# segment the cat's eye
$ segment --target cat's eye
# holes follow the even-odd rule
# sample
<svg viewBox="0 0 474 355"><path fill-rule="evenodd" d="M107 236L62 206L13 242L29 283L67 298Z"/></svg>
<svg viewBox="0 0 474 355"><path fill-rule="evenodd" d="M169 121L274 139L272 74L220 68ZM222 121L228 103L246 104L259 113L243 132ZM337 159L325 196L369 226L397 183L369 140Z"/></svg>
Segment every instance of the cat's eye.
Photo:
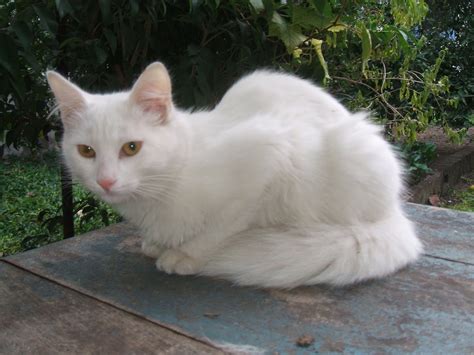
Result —
<svg viewBox="0 0 474 355"><path fill-rule="evenodd" d="M91 146L81 144L76 147L78 147L78 151L81 156L87 158L93 158L97 155L96 154L94 150Z"/></svg>
<svg viewBox="0 0 474 355"><path fill-rule="evenodd" d="M133 141L124 144L121 149L121 155L124 156L128 156L128 157L136 155L140 150L142 146L142 142L137 141Z"/></svg>

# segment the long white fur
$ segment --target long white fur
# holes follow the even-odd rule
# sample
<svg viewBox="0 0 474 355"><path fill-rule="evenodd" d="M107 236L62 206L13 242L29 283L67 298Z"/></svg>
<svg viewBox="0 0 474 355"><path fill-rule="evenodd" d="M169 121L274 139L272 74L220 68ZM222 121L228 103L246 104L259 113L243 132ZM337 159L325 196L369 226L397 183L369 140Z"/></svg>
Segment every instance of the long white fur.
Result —
<svg viewBox="0 0 474 355"><path fill-rule="evenodd" d="M75 124L67 124L62 147L65 160L72 174L89 189L111 204L142 231L144 254L157 257L157 268L169 273L206 275L226 278L242 285L286 288L319 283L342 285L389 274L413 262L423 250L411 223L402 212L400 198L402 190L401 166L390 146L382 137L380 130L363 113L351 114L334 98L309 82L287 74L258 70L237 82L227 93L214 110L195 113L180 111L172 106L155 114L168 112L168 118L155 120L154 113L146 111L130 98L138 95L131 92L102 95L79 93L86 104ZM120 147L128 141L143 141L142 149L135 157L119 158ZM94 159L82 158L77 151L77 144L91 145L97 153ZM152 71L145 71L141 78L163 80L166 70L154 66ZM118 179L110 192L104 191L96 181L102 178ZM57 79L55 73L49 75L50 84L59 102L58 85L72 85ZM172 93L156 92L157 97Z"/></svg>

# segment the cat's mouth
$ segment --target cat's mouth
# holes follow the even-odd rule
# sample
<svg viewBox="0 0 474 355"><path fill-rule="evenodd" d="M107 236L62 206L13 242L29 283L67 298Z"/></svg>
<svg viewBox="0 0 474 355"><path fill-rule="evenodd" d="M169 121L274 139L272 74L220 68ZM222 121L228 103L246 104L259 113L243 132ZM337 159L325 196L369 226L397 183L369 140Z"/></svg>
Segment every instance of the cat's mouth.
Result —
<svg viewBox="0 0 474 355"><path fill-rule="evenodd" d="M103 201L109 204L118 204L126 202L133 198L134 198L134 184L127 184L125 185L121 183L117 183L116 185L109 189L105 189L94 184L89 185L89 190L93 193Z"/></svg>
<svg viewBox="0 0 474 355"><path fill-rule="evenodd" d="M101 192L96 193L103 201L110 204L114 204L121 203L125 201L129 198L129 194L123 193L124 192L108 191L99 191Z"/></svg>

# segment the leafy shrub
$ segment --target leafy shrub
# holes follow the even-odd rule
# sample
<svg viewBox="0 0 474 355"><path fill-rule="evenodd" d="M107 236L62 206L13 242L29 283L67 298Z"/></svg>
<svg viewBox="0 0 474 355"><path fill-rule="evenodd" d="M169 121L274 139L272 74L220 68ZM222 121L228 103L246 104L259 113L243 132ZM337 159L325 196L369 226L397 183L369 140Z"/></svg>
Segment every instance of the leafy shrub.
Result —
<svg viewBox="0 0 474 355"><path fill-rule="evenodd" d="M128 88L139 72L151 61L159 59L170 67L176 86L176 101L183 106L213 106L232 82L244 73L262 66L285 69L327 85L330 90L352 108L376 111L390 136L413 142L417 132L423 130L432 122L440 122L447 127L449 122L442 113L447 106L462 105L463 101L447 96L450 87L448 77L439 75L440 66L447 53L431 49L429 58L424 58L426 38L421 35L421 23L429 10L424 0L414 1L395 0L387 1L365 0L354 1L334 0L276 2L271 0L233 1L202 0L192 1L157 0L144 2L119 0L87 1L77 2L68 0L46 1L10 1L0 7L0 43L2 50L0 62L0 103L3 112L0 132L4 132L6 144L36 144L38 138L57 126L56 121L46 119L50 106L43 72L48 68L58 68L88 90L118 90Z"/></svg>
<svg viewBox="0 0 474 355"><path fill-rule="evenodd" d="M473 36L467 25L472 18L468 0L461 1L460 10L467 20L455 22L441 21L447 2L432 3L436 16L424 26L422 22L429 10L424 0L359 0L355 1L335 0L282 1L264 0L195 0L191 1L159 0L144 1L130 0L73 1L69 0L20 0L6 2L0 6L0 148L6 145L37 147L38 138L47 138L49 131L60 131L57 118L48 116L52 104L44 76L45 69L57 69L89 91L126 90L146 65L158 58L169 67L175 84L175 101L183 107L214 105L230 85L243 74L262 66L290 71L324 85L351 109L373 111L384 126L389 139L405 141L410 152L418 133L433 123L442 124L452 140L459 140L474 120L472 112L472 80L462 81L473 65L467 65L454 78L454 91L447 76L462 64L459 55L472 61L470 51ZM408 153L415 174L426 169L423 160L414 153ZM41 216L53 230L59 221L59 214L54 209ZM437 23L453 33L460 41L450 41L452 36L436 37L441 32ZM451 127L465 127L458 131ZM444 41L445 49L438 45ZM88 206L95 206L91 199Z"/></svg>
<svg viewBox="0 0 474 355"><path fill-rule="evenodd" d="M436 58L440 50L445 50L447 54L441 64L439 71L440 75L450 75L450 89L451 99L445 109L438 112L442 119L448 122L455 127L469 127L474 125L474 76L472 70L474 66L474 58L471 53L474 43L474 2L469 0L452 1L448 0L428 0L430 11L419 31L422 35L427 38L427 42L418 60L425 62L429 62Z"/></svg>
<svg viewBox="0 0 474 355"><path fill-rule="evenodd" d="M411 144L406 144L402 146L402 155L406 161L408 168L408 172L410 176L410 183L414 184L418 182L426 175L432 173L432 169L428 165L435 159L437 154L436 149L436 144L429 142L415 142Z"/></svg>

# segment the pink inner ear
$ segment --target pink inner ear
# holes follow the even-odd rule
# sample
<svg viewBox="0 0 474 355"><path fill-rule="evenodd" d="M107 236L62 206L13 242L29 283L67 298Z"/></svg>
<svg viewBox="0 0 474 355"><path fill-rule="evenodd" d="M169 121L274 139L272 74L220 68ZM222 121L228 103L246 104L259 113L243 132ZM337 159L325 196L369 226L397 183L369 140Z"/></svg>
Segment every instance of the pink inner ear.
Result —
<svg viewBox="0 0 474 355"><path fill-rule="evenodd" d="M68 120L73 118L72 116L83 109L85 105L83 99L79 97L80 98L69 98L69 101L64 104L59 103L59 108L61 112L62 116L63 119Z"/></svg>
<svg viewBox="0 0 474 355"><path fill-rule="evenodd" d="M144 112L155 113L160 113L160 121L162 122L166 121L167 116L171 102L170 95L162 92L162 90L153 83L148 83L141 85L137 90L135 94L135 101L141 108Z"/></svg>
<svg viewBox="0 0 474 355"><path fill-rule="evenodd" d="M139 101L139 104L144 111L147 112L158 112L164 114L166 113L167 109L167 105L164 99L143 99Z"/></svg>

